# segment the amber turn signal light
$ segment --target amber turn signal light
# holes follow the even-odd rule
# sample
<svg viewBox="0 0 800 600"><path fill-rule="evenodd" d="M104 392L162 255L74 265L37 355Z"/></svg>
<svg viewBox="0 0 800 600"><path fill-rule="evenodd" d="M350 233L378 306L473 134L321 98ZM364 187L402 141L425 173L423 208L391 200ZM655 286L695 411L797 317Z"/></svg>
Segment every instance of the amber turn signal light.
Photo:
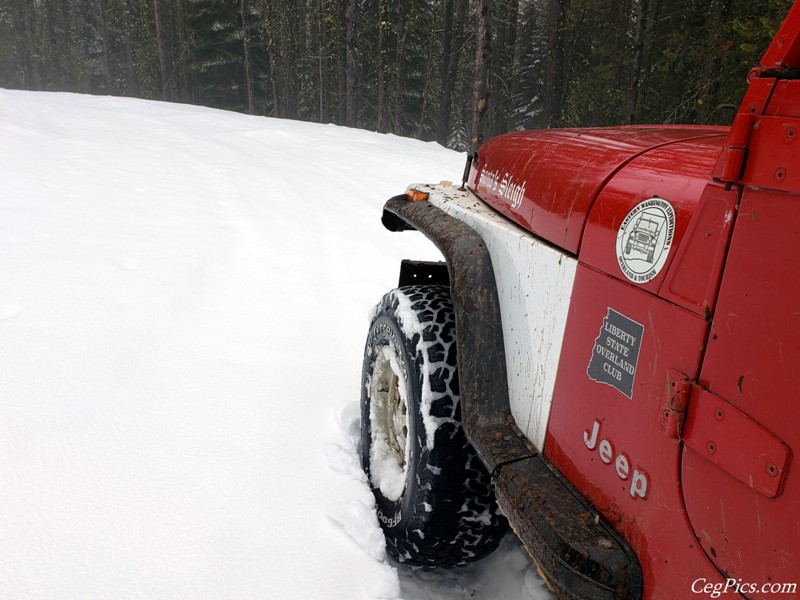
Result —
<svg viewBox="0 0 800 600"><path fill-rule="evenodd" d="M418 202L427 201L429 197L429 193L414 189L409 189L407 192L407 200L410 202Z"/></svg>

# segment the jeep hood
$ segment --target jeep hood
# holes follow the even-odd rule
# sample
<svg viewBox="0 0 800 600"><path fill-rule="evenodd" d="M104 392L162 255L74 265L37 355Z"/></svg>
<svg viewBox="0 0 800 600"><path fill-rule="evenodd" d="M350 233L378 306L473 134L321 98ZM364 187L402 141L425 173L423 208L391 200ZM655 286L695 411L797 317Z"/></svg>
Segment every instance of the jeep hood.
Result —
<svg viewBox="0 0 800 600"><path fill-rule="evenodd" d="M667 155L667 161L661 160L663 173L649 171L640 175L645 179L677 177L697 179L696 185L682 186L686 189L699 190L708 182L729 128L701 126L629 126L624 127L585 129L558 129L510 133L490 139L481 148L470 172L469 183L472 190L491 206L523 227L555 245L575 254L579 251L583 233L591 207L601 191L621 169L639 157L661 148L674 148ZM692 164L691 173L670 171L670 153L683 158L676 162ZM687 206L698 200L694 197L681 200ZM647 170L647 161L637 161ZM627 169L627 177L637 178Z"/></svg>

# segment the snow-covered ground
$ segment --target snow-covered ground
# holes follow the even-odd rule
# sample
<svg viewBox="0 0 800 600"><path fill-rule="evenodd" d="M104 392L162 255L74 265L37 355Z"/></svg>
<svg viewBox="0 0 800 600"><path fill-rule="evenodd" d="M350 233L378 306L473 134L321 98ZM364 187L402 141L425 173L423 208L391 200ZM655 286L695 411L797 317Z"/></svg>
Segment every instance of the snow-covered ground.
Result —
<svg viewBox="0 0 800 600"><path fill-rule="evenodd" d="M381 203L411 182L460 178L464 157L433 144L338 127L260 118L194 107L122 99L0 90L0 598L82 599L161 598L258 599L521 599L549 597L513 535L486 561L460 569L417 572L387 562L372 500L356 458L359 380L367 311L395 282L401 257L436 258L437 250L417 233L391 234L380 225Z"/></svg>

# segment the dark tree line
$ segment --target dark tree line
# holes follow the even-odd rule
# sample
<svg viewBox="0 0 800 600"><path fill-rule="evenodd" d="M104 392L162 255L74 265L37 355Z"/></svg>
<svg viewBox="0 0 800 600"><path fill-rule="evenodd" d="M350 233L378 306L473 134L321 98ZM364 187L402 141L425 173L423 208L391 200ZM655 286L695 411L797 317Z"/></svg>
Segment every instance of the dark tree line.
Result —
<svg viewBox="0 0 800 600"><path fill-rule="evenodd" d="M192 103L262 115L335 123L434 140L461 149L484 137L513 129L651 122L726 123L732 115L719 107L738 103L745 87L746 70L756 62L791 4L790 0L135 0L0 0L0 87L120 95Z"/></svg>

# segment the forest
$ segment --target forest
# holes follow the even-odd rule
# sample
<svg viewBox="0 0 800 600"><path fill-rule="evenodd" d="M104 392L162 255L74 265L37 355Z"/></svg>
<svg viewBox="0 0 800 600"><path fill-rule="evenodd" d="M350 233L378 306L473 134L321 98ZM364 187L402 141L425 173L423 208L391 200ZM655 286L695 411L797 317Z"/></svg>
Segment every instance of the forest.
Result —
<svg viewBox="0 0 800 600"><path fill-rule="evenodd" d="M729 123L745 88L747 70L755 64L790 7L791 0L77 0L0 0L0 87L123 96L196 104L253 114L344 125L430 140L461 151L494 134L521 129L647 123Z"/></svg>

